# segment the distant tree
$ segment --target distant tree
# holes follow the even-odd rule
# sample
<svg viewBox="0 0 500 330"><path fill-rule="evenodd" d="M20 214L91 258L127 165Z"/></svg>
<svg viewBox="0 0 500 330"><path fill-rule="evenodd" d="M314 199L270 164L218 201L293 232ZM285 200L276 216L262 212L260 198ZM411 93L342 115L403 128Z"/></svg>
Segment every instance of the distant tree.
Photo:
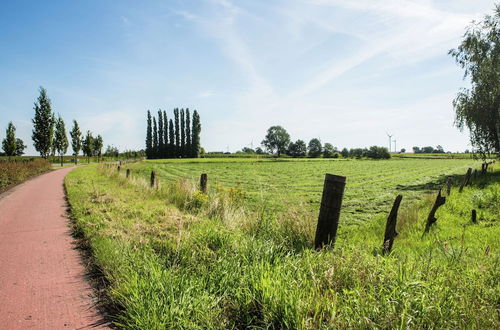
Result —
<svg viewBox="0 0 500 330"><path fill-rule="evenodd" d="M241 153L251 154L255 154L255 150L251 148L245 147L243 149L242 147Z"/></svg>
<svg viewBox="0 0 500 330"><path fill-rule="evenodd" d="M341 152L342 157L344 158L348 158L349 156L349 151L348 149L344 147Z"/></svg>
<svg viewBox="0 0 500 330"><path fill-rule="evenodd" d="M163 139L164 145L163 154L165 158L169 158L170 156L169 157L170 151L169 153L170 148L169 141L168 128L169 124L167 116L166 111L163 111L163 127L164 125L163 134Z"/></svg>
<svg viewBox="0 0 500 330"><path fill-rule="evenodd" d="M465 127L469 128L471 143L485 158L485 153L495 152L500 155L500 2L495 7L492 15L486 15L481 22L473 22L465 32L464 39L458 48L450 50L449 54L454 57L458 65L465 70L464 79L468 77L471 83L471 89L460 89L453 103L456 114L455 124L461 131Z"/></svg>
<svg viewBox="0 0 500 330"><path fill-rule="evenodd" d="M278 158L282 153L286 153L286 151L290 142L290 137L287 131L283 127L279 126L271 126L268 130L264 140L260 143L271 153L274 153L276 150Z"/></svg>
<svg viewBox="0 0 500 330"><path fill-rule="evenodd" d="M101 157L103 145L103 139L101 135L98 135L97 137L93 139L93 152L96 157L97 157L97 161L99 162Z"/></svg>
<svg viewBox="0 0 500 330"><path fill-rule="evenodd" d="M405 147L404 149L403 147L400 151L401 153L405 153L406 151Z"/></svg>
<svg viewBox="0 0 500 330"><path fill-rule="evenodd" d="M186 137L185 132L186 134L185 127L185 110L182 108L180 111L180 117L181 137L181 157L186 157Z"/></svg>
<svg viewBox="0 0 500 330"><path fill-rule="evenodd" d="M146 151L146 156L149 160L153 158L153 146L152 119L150 111L148 109L147 116L147 124L146 143L146 148L145 153Z"/></svg>
<svg viewBox="0 0 500 330"><path fill-rule="evenodd" d="M189 108L187 108L185 112L185 132L186 140L185 153L186 157L192 157L192 144L191 125L191 121Z"/></svg>
<svg viewBox="0 0 500 330"><path fill-rule="evenodd" d="M433 153L445 153L444 149L441 145L437 145L436 147L437 148L433 150Z"/></svg>
<svg viewBox="0 0 500 330"><path fill-rule="evenodd" d="M175 157L176 153L175 136L173 120L171 118L169 121L169 153L168 157L171 158Z"/></svg>
<svg viewBox="0 0 500 330"><path fill-rule="evenodd" d="M421 153L421 151L419 147L415 146L413 147L412 148L413 152L416 154Z"/></svg>
<svg viewBox="0 0 500 330"><path fill-rule="evenodd" d="M434 152L434 148L431 146L427 146L422 148L421 149L421 153L432 153Z"/></svg>
<svg viewBox="0 0 500 330"><path fill-rule="evenodd" d="M309 157L316 158L320 156L322 152L322 145L319 139L315 138L314 138L312 139L311 139L308 145L308 155Z"/></svg>
<svg viewBox="0 0 500 330"><path fill-rule="evenodd" d="M355 158L359 159L365 156L366 154L366 149L358 148L353 148L349 150L349 157Z"/></svg>
<svg viewBox="0 0 500 330"><path fill-rule="evenodd" d="M75 157L75 164L77 164L78 160L78 156L82 146L82 139L81 141L82 135L79 126L76 120L73 120L73 127L71 131L70 132L71 140L71 144L73 152L73 156Z"/></svg>
<svg viewBox="0 0 500 330"><path fill-rule="evenodd" d="M180 109L176 108L174 110L174 115L175 135L175 155L173 156L177 157L181 156L181 151L182 153L181 146L180 137L179 118L179 110Z"/></svg>
<svg viewBox="0 0 500 330"><path fill-rule="evenodd" d="M374 159L387 159L391 158L391 156L387 148L384 147L372 146L365 152L365 156Z"/></svg>
<svg viewBox="0 0 500 330"><path fill-rule="evenodd" d="M85 157L86 155L87 159L88 164L90 161L90 157L92 157L93 153L94 143L92 133L89 131L87 131L86 135L82 141L82 150Z"/></svg>
<svg viewBox="0 0 500 330"><path fill-rule="evenodd" d="M65 124L63 120L60 115L55 121L55 128L54 139L53 143L58 154L60 158L60 161L62 167L63 165L63 157L66 153L69 145L66 132L65 125Z"/></svg>
<svg viewBox="0 0 500 330"><path fill-rule="evenodd" d="M463 152L466 153L467 153L467 154L471 152L469 151L471 150L467 149Z"/></svg>
<svg viewBox="0 0 500 330"><path fill-rule="evenodd" d="M265 154L264 153L264 152L262 148L258 147L255 149L255 153L259 155Z"/></svg>
<svg viewBox="0 0 500 330"><path fill-rule="evenodd" d="M201 150L200 136L201 130L201 122L200 117L197 111L195 109L193 113L192 124L192 128L191 132L192 136L191 141L191 149L192 147L191 155L193 158L197 158L200 156Z"/></svg>
<svg viewBox="0 0 500 330"><path fill-rule="evenodd" d="M337 150L336 149L333 145L329 143L325 143L323 149L323 157L326 158L333 158L336 154Z"/></svg>
<svg viewBox="0 0 500 330"><path fill-rule="evenodd" d="M164 151L165 147L163 138L164 138L163 116L163 113L160 109L158 112L158 158L165 158Z"/></svg>
<svg viewBox="0 0 500 330"><path fill-rule="evenodd" d="M307 147L304 141L299 139L295 142L291 142L289 145L287 153L289 155L292 157L304 157L307 153Z"/></svg>
<svg viewBox="0 0 500 330"><path fill-rule="evenodd" d="M40 94L34 105L35 115L32 121L34 126L32 134L35 149L39 152L41 156L47 159L51 150L53 137L54 124L50 98L48 98L46 90L41 86L39 90Z"/></svg>
<svg viewBox="0 0 500 330"><path fill-rule="evenodd" d="M156 119L157 118L153 117L153 158L157 159L158 158L159 158L158 152L159 148L158 141L158 129Z"/></svg>
<svg viewBox="0 0 500 330"><path fill-rule="evenodd" d="M28 147L27 146L23 144L25 143L20 138L16 138L16 149L15 156L21 156L24 154L24 150Z"/></svg>
<svg viewBox="0 0 500 330"><path fill-rule="evenodd" d="M103 155L106 157L112 157L116 158L119 157L119 152L118 148L113 146L107 145L106 149Z"/></svg>
<svg viewBox="0 0 500 330"><path fill-rule="evenodd" d="M9 122L6 131L6 136L2 142L2 147L4 151L6 156L14 156L16 155L17 147L17 142L15 134L16 129L12 122Z"/></svg>

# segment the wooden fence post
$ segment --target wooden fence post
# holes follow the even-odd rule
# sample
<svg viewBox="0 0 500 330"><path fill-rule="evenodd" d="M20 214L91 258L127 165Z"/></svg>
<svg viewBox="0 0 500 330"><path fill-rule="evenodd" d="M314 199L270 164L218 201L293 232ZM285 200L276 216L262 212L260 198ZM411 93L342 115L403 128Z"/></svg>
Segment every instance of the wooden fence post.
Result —
<svg viewBox="0 0 500 330"><path fill-rule="evenodd" d="M155 171L151 171L150 180L150 187L153 188L154 188L156 179L156 175Z"/></svg>
<svg viewBox="0 0 500 330"><path fill-rule="evenodd" d="M469 167L464 177L464 179L459 189L460 194L463 190L464 186L466 186L468 183L471 175L472 169L470 168Z"/></svg>
<svg viewBox="0 0 500 330"><path fill-rule="evenodd" d="M451 192L452 182L453 184L452 179L451 177L448 177L447 183L447 187L446 192L447 190L447 196L449 196Z"/></svg>
<svg viewBox="0 0 500 330"><path fill-rule="evenodd" d="M435 214L437 210L440 206L444 205L447 197L441 196L441 190L439 190L437 197L433 206L428 216L426 225L425 229L425 233L427 233L432 225L438 220L435 216Z"/></svg>
<svg viewBox="0 0 500 330"><path fill-rule="evenodd" d="M131 170L129 169L127 169L126 172L126 178L130 178L129 177L131 173Z"/></svg>
<svg viewBox="0 0 500 330"><path fill-rule="evenodd" d="M395 237L399 234L396 232L397 216L399 207L403 197L402 195L398 195L395 199L391 210L389 215L387 219L384 238L383 247L383 253L386 254L390 253Z"/></svg>
<svg viewBox="0 0 500 330"><path fill-rule="evenodd" d="M207 191L207 183L208 177L206 173L202 173L200 177L200 188L201 192L206 193Z"/></svg>
<svg viewBox="0 0 500 330"><path fill-rule="evenodd" d="M117 171L120 172L121 168L121 166L117 166Z"/></svg>
<svg viewBox="0 0 500 330"><path fill-rule="evenodd" d="M471 214L471 219L472 223L477 223L477 214L475 209L472 209Z"/></svg>
<svg viewBox="0 0 500 330"><path fill-rule="evenodd" d="M319 251L323 246L331 243L333 245L335 242L339 219L344 189L345 187L346 177L329 174L325 174L325 178L323 192L315 239L315 248Z"/></svg>

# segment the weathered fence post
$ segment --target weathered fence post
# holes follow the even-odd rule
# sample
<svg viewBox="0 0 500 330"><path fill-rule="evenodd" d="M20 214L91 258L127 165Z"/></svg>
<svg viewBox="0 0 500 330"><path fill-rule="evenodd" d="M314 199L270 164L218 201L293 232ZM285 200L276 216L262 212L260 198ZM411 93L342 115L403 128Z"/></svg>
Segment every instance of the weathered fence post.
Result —
<svg viewBox="0 0 500 330"><path fill-rule="evenodd" d="M439 190L437 197L433 206L428 216L426 225L425 229L425 233L427 233L432 225L438 220L435 216L435 214L437 210L440 206L444 205L447 197L441 196L441 190Z"/></svg>
<svg viewBox="0 0 500 330"><path fill-rule="evenodd" d="M127 169L126 172L126 178L130 178L129 177L131 173L131 170L129 169Z"/></svg>
<svg viewBox="0 0 500 330"><path fill-rule="evenodd" d="M476 173L478 173L477 169L474 169L473 174L473 176L472 174L474 181L476 179L478 174Z"/></svg>
<svg viewBox="0 0 500 330"><path fill-rule="evenodd" d="M471 219L472 223L477 223L477 214L475 209L472 209L471 214Z"/></svg>
<svg viewBox="0 0 500 330"><path fill-rule="evenodd" d="M345 187L346 177L329 174L325 174L325 178L323 192L315 239L315 248L319 251L323 246L331 243L333 245L335 242L339 219L344 189Z"/></svg>
<svg viewBox="0 0 500 330"><path fill-rule="evenodd" d="M447 187L446 192L447 190L447 196L449 196L451 192L452 182L453 184L452 179L451 177L448 177L447 183Z"/></svg>
<svg viewBox="0 0 500 330"><path fill-rule="evenodd" d="M200 177L200 188L201 192L206 193L207 191L207 183L208 177L206 173L202 173Z"/></svg>
<svg viewBox="0 0 500 330"><path fill-rule="evenodd" d="M121 168L121 166L117 166L117 171L120 172Z"/></svg>
<svg viewBox="0 0 500 330"><path fill-rule="evenodd" d="M153 188L154 188L156 179L156 175L155 171L151 171L150 180L150 187Z"/></svg>
<svg viewBox="0 0 500 330"><path fill-rule="evenodd" d="M464 177L464 179L459 189L460 194L463 190L464 186L466 186L468 183L471 175L472 169L470 168L469 167Z"/></svg>
<svg viewBox="0 0 500 330"><path fill-rule="evenodd" d="M390 253L395 237L399 234L396 232L397 216L398 210L403 197L402 195L397 195L396 199L395 199L391 210L389 215L387 219L384 238L383 247L383 253L386 254Z"/></svg>

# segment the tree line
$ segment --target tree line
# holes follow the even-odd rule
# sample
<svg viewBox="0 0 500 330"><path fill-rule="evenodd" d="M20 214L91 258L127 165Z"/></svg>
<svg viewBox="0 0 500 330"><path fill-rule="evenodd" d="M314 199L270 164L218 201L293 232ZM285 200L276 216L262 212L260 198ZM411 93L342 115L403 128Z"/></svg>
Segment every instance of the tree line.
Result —
<svg viewBox="0 0 500 330"><path fill-rule="evenodd" d="M354 148L349 150L346 148L340 151L330 143L322 144L318 138L311 139L307 145L303 140L299 139L293 143L290 139L290 135L282 126L271 126L268 130L264 139L261 143L266 150L271 153L276 153L279 158L283 154L293 157L307 157L315 158L319 157L330 158L338 158L340 154L345 158L349 157L358 158L366 157L376 159L386 159L391 157L389 151L384 147L373 146L369 148ZM244 151L249 152L254 150L244 147ZM257 153L262 153L262 150L257 150Z"/></svg>
<svg viewBox="0 0 500 330"><path fill-rule="evenodd" d="M200 151L200 139L201 127L200 116L195 109L191 118L190 109L183 109L175 108L173 111L173 118L168 118L166 111L159 110L157 117L151 115L151 113L148 109L147 116L146 149L146 157L149 159L174 158L195 158L199 157Z"/></svg>
<svg viewBox="0 0 500 330"><path fill-rule="evenodd" d="M56 117L52 109L51 101L45 88L40 87L39 92L40 93L34 105L35 114L32 120L33 125L32 138L35 149L39 152L40 156L46 159L50 156L58 155L63 165L63 157L67 152L69 145L65 123L60 114ZM71 145L76 163L81 150L89 162L91 156L96 156L99 162L101 156L103 145L103 139L101 135L94 136L89 130L83 137L77 121L73 119L73 126L70 132L71 140ZM25 145L23 141L15 136L16 127L10 121L6 130L6 137L2 142L2 146L6 156L20 156L24 154Z"/></svg>

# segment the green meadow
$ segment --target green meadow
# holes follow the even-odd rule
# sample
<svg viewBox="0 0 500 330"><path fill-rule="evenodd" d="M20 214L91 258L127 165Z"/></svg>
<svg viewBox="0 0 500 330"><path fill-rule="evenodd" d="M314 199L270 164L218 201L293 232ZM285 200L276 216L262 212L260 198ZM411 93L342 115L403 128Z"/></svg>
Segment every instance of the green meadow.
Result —
<svg viewBox="0 0 500 330"><path fill-rule="evenodd" d="M494 171L475 179L461 194L455 186L445 204L437 212L438 221L427 235L423 235L425 220L433 202L443 174L461 173L469 166L477 164L461 160L319 161L232 161L177 160L173 161L148 161L125 165L118 171L116 165L89 165L74 169L65 180L76 234L91 256L91 271L102 292L101 302L116 326L129 329L163 329L168 328L201 329L285 328L291 329L398 328L451 328L484 329L498 327L499 267L499 236L500 192L499 171ZM318 211L316 206L321 194L324 172L346 175L348 180L336 245L318 252L313 249L314 234ZM406 202L400 207L396 240L391 254L383 256L381 251L386 216L396 193L402 193ZM208 172L210 185L207 195L199 192L197 182L200 172ZM150 170L158 171L159 185L153 189L148 186ZM472 207L478 210L478 223L474 224L469 220ZM132 175L126 179L124 167L132 168ZM270 207L259 207L259 200ZM463 177L455 176L456 183Z"/></svg>

